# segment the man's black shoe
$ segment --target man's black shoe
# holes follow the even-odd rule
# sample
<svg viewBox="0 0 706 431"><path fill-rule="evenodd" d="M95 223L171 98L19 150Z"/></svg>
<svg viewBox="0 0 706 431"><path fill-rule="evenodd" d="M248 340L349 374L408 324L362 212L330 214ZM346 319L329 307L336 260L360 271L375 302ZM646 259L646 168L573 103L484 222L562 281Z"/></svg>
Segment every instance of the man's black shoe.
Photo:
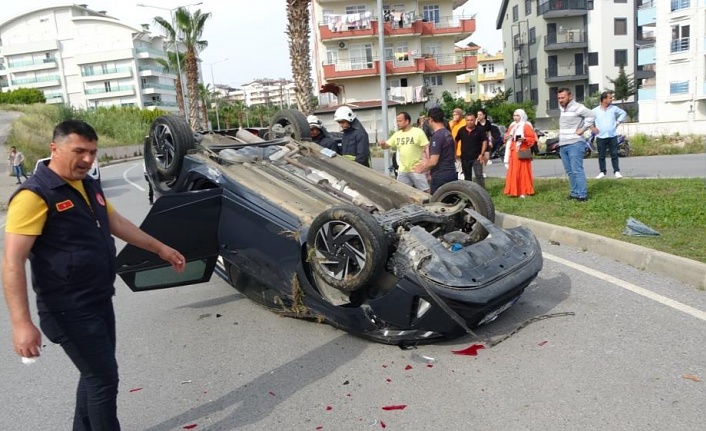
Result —
<svg viewBox="0 0 706 431"><path fill-rule="evenodd" d="M579 202L584 202L588 201L588 197L581 197L571 196L571 195L566 198L569 200L575 200Z"/></svg>

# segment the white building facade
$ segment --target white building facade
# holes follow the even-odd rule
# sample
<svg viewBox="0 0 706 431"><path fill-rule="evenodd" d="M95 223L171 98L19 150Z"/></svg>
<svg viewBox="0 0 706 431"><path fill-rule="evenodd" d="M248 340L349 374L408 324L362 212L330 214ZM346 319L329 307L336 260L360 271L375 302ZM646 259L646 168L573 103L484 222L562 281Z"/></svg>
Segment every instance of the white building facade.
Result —
<svg viewBox="0 0 706 431"><path fill-rule="evenodd" d="M637 21L639 38L637 58L638 66L649 74L640 75L640 87L638 91L639 113L640 122L658 123L706 121L706 0L672 0L652 1L642 0L638 6ZM681 127L681 133L689 133L688 127Z"/></svg>
<svg viewBox="0 0 706 431"><path fill-rule="evenodd" d="M163 36L151 34L146 26L138 28L125 24L101 11L93 11L82 5L68 4L33 10L0 22L0 86L4 92L20 88L35 88L41 90L49 103L66 104L85 109L103 106L134 106L142 108L157 108L167 111L178 111L174 82L176 75L166 73L156 60L165 57Z"/></svg>
<svg viewBox="0 0 706 431"><path fill-rule="evenodd" d="M616 79L622 64L627 74L636 73L635 29L635 0L502 0L496 26L503 33L506 72L505 87L513 90L513 100L517 102L530 101L536 106L536 121L540 127L550 127L559 115L557 96L557 89L564 87L569 88L577 101L582 101L585 97L613 87L608 78Z"/></svg>
<svg viewBox="0 0 706 431"><path fill-rule="evenodd" d="M280 79L259 79L243 85L239 88L228 88L224 95L224 99L232 102L241 101L248 107L260 105L287 108L296 104L295 89L295 85L292 80Z"/></svg>

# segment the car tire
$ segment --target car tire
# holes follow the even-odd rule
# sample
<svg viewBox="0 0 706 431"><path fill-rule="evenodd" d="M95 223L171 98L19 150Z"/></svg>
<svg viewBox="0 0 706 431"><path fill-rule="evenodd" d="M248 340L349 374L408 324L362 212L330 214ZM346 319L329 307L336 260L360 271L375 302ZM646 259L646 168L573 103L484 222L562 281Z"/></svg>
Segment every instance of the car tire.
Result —
<svg viewBox="0 0 706 431"><path fill-rule="evenodd" d="M332 207L324 211L315 218L310 227L307 238L308 261L313 271L328 285L344 292L353 292L361 289L378 277L384 268L387 260L387 241L381 226L373 216L358 207L346 205Z"/></svg>
<svg viewBox="0 0 706 431"><path fill-rule="evenodd" d="M167 181L171 181L179 175L184 157L189 150L195 147L194 136L192 130L183 118L169 115L171 116L161 116L155 119L151 126L149 136L149 144L145 148L145 157L148 167L154 166L161 177Z"/></svg>
<svg viewBox="0 0 706 431"><path fill-rule="evenodd" d="M494 205L490 196L485 189L474 182L459 180L445 184L435 191L431 198L431 202L439 202L453 204L461 200L465 200L469 206L486 218L493 222L495 221L495 210ZM471 219L464 213L463 221L459 227L470 236L473 242L479 242L489 234L481 224L476 221Z"/></svg>
<svg viewBox="0 0 706 431"><path fill-rule="evenodd" d="M290 137L299 141L312 141L310 130L306 117L299 111L291 109L286 109L276 112L272 119L269 133L268 134L269 139L274 139L286 137Z"/></svg>

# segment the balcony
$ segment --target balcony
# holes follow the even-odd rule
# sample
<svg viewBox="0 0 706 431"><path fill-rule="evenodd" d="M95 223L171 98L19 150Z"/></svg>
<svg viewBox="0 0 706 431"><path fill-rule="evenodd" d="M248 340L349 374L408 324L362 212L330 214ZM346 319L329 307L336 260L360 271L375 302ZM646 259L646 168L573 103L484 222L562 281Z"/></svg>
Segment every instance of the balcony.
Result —
<svg viewBox="0 0 706 431"><path fill-rule="evenodd" d="M143 104L144 107L150 110L160 109L167 111L175 111L179 108L176 102L154 101L145 101Z"/></svg>
<svg viewBox="0 0 706 431"><path fill-rule="evenodd" d="M550 83L570 81L575 81L588 80L588 65L560 65L558 66L550 67L545 69L545 82Z"/></svg>
<svg viewBox="0 0 706 431"><path fill-rule="evenodd" d="M92 99L113 98L131 96L135 94L135 87L132 85L125 85L123 86L118 86L102 87L90 89L86 89L84 92L87 99Z"/></svg>
<svg viewBox="0 0 706 431"><path fill-rule="evenodd" d="M45 94L46 105L47 104L63 104L64 102L63 94L59 93L48 93L50 94Z"/></svg>
<svg viewBox="0 0 706 431"><path fill-rule="evenodd" d="M388 101L389 100L402 104L427 102L426 88L422 86L418 87L391 87L387 92Z"/></svg>
<svg viewBox="0 0 706 431"><path fill-rule="evenodd" d="M133 69L130 67L125 67L89 68L84 67L81 71L81 74L85 82L98 81L106 81L120 79L131 78L133 75Z"/></svg>
<svg viewBox="0 0 706 431"><path fill-rule="evenodd" d="M650 45L646 45L638 48L638 58L637 62L638 66L643 66L657 63L656 62L656 48L654 44Z"/></svg>
<svg viewBox="0 0 706 431"><path fill-rule="evenodd" d="M136 53L135 57L139 59L147 59L166 58L166 54L165 51L152 48L140 47L142 48L136 48Z"/></svg>
<svg viewBox="0 0 706 431"><path fill-rule="evenodd" d="M452 16L438 17L438 21L426 21L413 11L403 15L404 19L383 21L384 36L427 36L456 35L455 41L464 39L476 31L475 17L469 16ZM349 21L345 15L329 16L329 22L318 22L320 38L324 42L329 41L371 38L379 34L379 24L380 20L376 17L354 21Z"/></svg>
<svg viewBox="0 0 706 431"><path fill-rule="evenodd" d="M685 38L673 39L670 44L670 53L673 54L681 53L689 51L690 45L690 38Z"/></svg>
<svg viewBox="0 0 706 431"><path fill-rule="evenodd" d="M57 60L53 57L48 58L23 61L9 61L9 69L12 69L12 73L19 73L29 71L44 70L57 68Z"/></svg>
<svg viewBox="0 0 706 431"><path fill-rule="evenodd" d="M459 57L455 54L426 54L419 56L410 56L406 58L385 60L386 74L391 75L426 73L440 73L451 72L460 74L477 68L477 60L476 56ZM324 78L328 80L335 79L352 79L379 75L379 59L372 58L356 58L340 60L335 63L323 64Z"/></svg>
<svg viewBox="0 0 706 431"><path fill-rule="evenodd" d="M639 8L637 12L637 26L652 26L656 25L656 8L653 2L646 3L648 4L643 3Z"/></svg>
<svg viewBox="0 0 706 431"><path fill-rule="evenodd" d="M58 75L50 75L52 76L47 76L31 78L17 79L12 79L12 84L14 87L35 88L49 87L53 86L57 86L61 84L60 79Z"/></svg>
<svg viewBox="0 0 706 431"><path fill-rule="evenodd" d="M563 34L551 34L544 36L544 50L547 52L552 51L565 50L580 49L587 48L588 45L587 40L586 31L578 30L568 30Z"/></svg>
<svg viewBox="0 0 706 431"><path fill-rule="evenodd" d="M171 78L173 79L176 78L176 74L168 73L164 72L164 67L160 65L151 65L139 65L138 70L139 76L143 77L152 76L159 76Z"/></svg>
<svg viewBox="0 0 706 431"><path fill-rule="evenodd" d="M644 87L639 89L638 90L638 102L641 101L652 101L656 100L656 87Z"/></svg>
<svg viewBox="0 0 706 431"><path fill-rule="evenodd" d="M10 83L2 81L4 82L0 82L0 88L5 88L9 87L9 84Z"/></svg>
<svg viewBox="0 0 706 431"><path fill-rule="evenodd" d="M142 85L142 94L169 94L176 95L176 90L174 85L161 84L157 83L146 83Z"/></svg>
<svg viewBox="0 0 706 431"><path fill-rule="evenodd" d="M504 71L500 71L498 72L494 72L480 73L479 72L477 81L480 83L485 82L501 81L505 79L505 75Z"/></svg>
<svg viewBox="0 0 706 431"><path fill-rule="evenodd" d="M588 11L587 5L589 1L585 0L544 0L539 3L537 11L537 14L542 16L546 19L560 18L574 16L582 16L587 15Z"/></svg>

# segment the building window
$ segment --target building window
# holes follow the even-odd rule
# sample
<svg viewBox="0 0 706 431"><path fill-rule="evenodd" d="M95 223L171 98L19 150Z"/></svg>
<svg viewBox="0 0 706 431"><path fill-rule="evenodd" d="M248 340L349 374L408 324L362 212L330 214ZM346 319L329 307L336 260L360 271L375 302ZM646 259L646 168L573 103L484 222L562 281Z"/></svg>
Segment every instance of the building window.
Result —
<svg viewBox="0 0 706 431"><path fill-rule="evenodd" d="M356 5L352 6L346 6L345 10L345 14L347 15L366 12L366 6L364 5Z"/></svg>
<svg viewBox="0 0 706 431"><path fill-rule="evenodd" d="M494 73L495 69L494 68L494 63L487 63L482 65L482 73Z"/></svg>
<svg viewBox="0 0 706 431"><path fill-rule="evenodd" d="M682 81L678 82L670 82L670 93L671 95L676 94L687 94L689 91L689 81Z"/></svg>
<svg viewBox="0 0 706 431"><path fill-rule="evenodd" d="M532 104L536 106L538 103L538 89L534 88L530 90L530 97Z"/></svg>
<svg viewBox="0 0 706 431"><path fill-rule="evenodd" d="M530 74L533 75L537 75L538 71L537 63L537 59L535 58L531 58L530 61Z"/></svg>
<svg viewBox="0 0 706 431"><path fill-rule="evenodd" d="M513 22L517 22L519 19L519 12L518 5L514 5L512 11L512 20Z"/></svg>
<svg viewBox="0 0 706 431"><path fill-rule="evenodd" d="M532 0L525 0L525 16L527 16L531 15L531 6Z"/></svg>
<svg viewBox="0 0 706 431"><path fill-rule="evenodd" d="M624 66L628 66L627 50L623 49L618 49L620 50L614 50L614 62L616 67Z"/></svg>
<svg viewBox="0 0 706 431"><path fill-rule="evenodd" d="M532 45L536 43L536 29L537 28L533 27L529 29L529 45Z"/></svg>
<svg viewBox="0 0 706 431"><path fill-rule="evenodd" d="M671 11L676 11L689 8L690 6L690 0L671 0Z"/></svg>
<svg viewBox="0 0 706 431"><path fill-rule="evenodd" d="M425 78L425 85L428 86L442 86L443 84L442 75L431 75L426 77Z"/></svg>
<svg viewBox="0 0 706 431"><path fill-rule="evenodd" d="M614 18L614 35L627 35L627 18Z"/></svg>
<svg viewBox="0 0 706 431"><path fill-rule="evenodd" d="M104 86L105 92L111 92L111 86L110 82L106 82L108 81L104 82Z"/></svg>
<svg viewBox="0 0 706 431"><path fill-rule="evenodd" d="M681 52L688 51L690 46L690 25L674 25L671 27L672 31L672 35L670 47L670 53L677 53Z"/></svg>
<svg viewBox="0 0 706 431"><path fill-rule="evenodd" d="M470 84L469 89L469 93L472 94L476 94L476 84Z"/></svg>
<svg viewBox="0 0 706 431"><path fill-rule="evenodd" d="M599 57L598 52L589 52L588 55L588 65L591 66L595 66L599 65Z"/></svg>
<svg viewBox="0 0 706 431"><path fill-rule="evenodd" d="M440 9L439 5L425 5L422 10L423 20L427 22L431 22L438 23L440 22Z"/></svg>
<svg viewBox="0 0 706 431"><path fill-rule="evenodd" d="M627 3L627 0L614 0L614 3Z"/></svg>
<svg viewBox="0 0 706 431"><path fill-rule="evenodd" d="M598 92L599 94L599 84L589 84L589 96L594 95L596 95Z"/></svg>

